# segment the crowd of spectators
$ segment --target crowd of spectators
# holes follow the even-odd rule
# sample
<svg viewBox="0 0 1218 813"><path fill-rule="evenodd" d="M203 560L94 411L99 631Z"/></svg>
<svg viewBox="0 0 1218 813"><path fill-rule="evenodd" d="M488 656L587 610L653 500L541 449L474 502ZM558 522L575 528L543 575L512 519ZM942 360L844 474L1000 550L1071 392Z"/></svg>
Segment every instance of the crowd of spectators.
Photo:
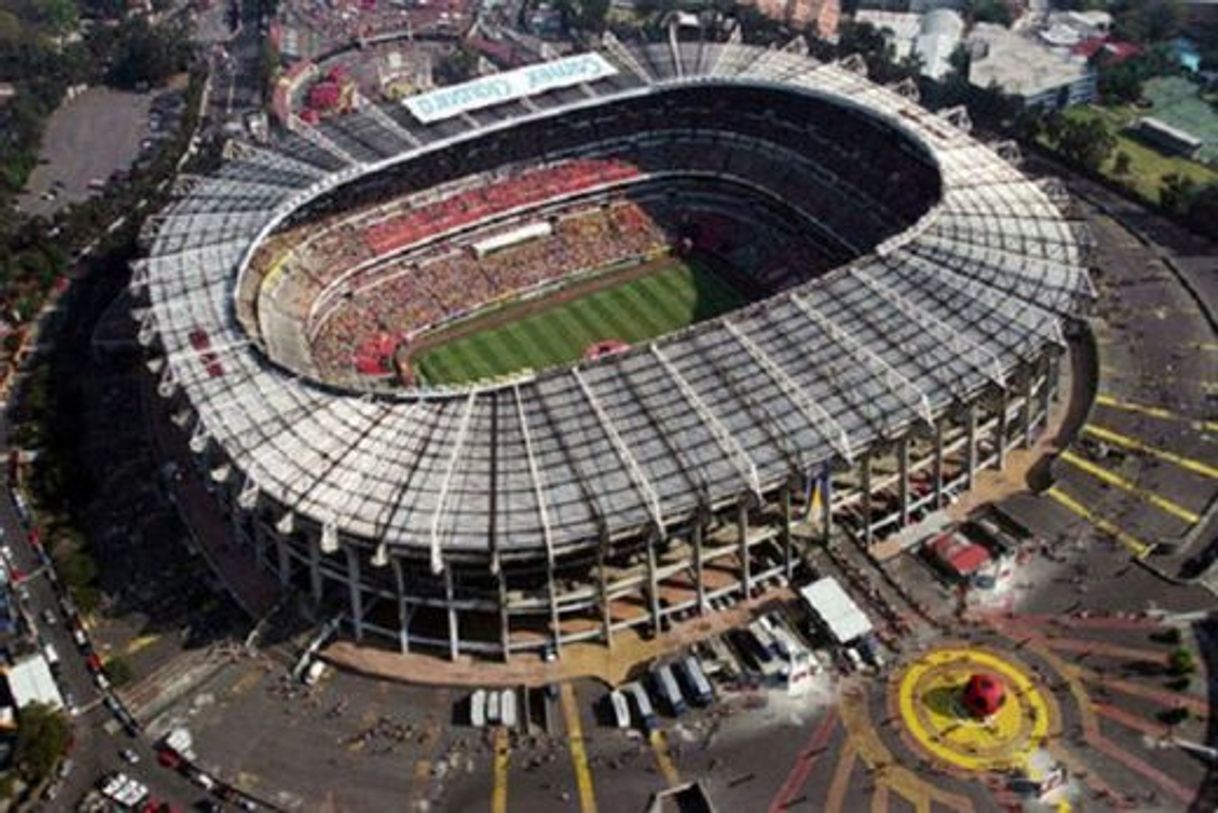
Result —
<svg viewBox="0 0 1218 813"><path fill-rule="evenodd" d="M419 241L475 223L497 214L532 205L564 195L572 195L598 187L632 179L639 175L638 167L618 160L578 159L522 173L503 182L474 188L462 193L427 205L415 207L377 223L364 231L364 240L376 256L387 255Z"/></svg>
<svg viewBox="0 0 1218 813"><path fill-rule="evenodd" d="M442 323L460 318L476 309L587 270L593 270L662 251L670 241L670 234L634 202L620 202L610 205L578 209L555 220L551 234L480 256L468 246L454 250L444 246L383 265L359 280L360 285L319 316L318 323L311 328L313 358L323 376L347 378L353 370L364 375L390 373L392 353L399 344Z"/></svg>

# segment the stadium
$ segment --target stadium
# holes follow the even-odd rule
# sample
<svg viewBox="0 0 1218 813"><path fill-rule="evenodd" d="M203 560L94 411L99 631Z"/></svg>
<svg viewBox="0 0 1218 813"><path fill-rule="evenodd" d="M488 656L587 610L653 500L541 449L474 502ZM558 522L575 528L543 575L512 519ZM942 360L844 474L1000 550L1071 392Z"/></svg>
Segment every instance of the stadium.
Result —
<svg viewBox="0 0 1218 813"><path fill-rule="evenodd" d="M161 397L230 514L233 532L285 586L305 592L356 639L412 651L502 658L661 629L798 579L803 566L791 522L847 528L868 546L969 489L982 467L1003 467L1008 450L1030 444L1047 419L1065 346L1063 329L1093 295L1085 265L1086 241L1054 185L1030 181L999 151L972 139L963 111L930 114L907 88L872 85L852 63L817 63L799 46L764 50L732 40L626 46L608 35L599 50L492 76L310 125L300 121L269 148L233 143L218 171L180 181L177 199L146 226L146 255L133 270L140 334Z"/></svg>

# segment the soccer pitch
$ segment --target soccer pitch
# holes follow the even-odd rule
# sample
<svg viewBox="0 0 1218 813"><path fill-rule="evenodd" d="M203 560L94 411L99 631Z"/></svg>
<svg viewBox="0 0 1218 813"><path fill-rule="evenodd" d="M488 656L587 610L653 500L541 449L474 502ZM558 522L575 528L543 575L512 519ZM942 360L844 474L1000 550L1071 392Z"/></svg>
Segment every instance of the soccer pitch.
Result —
<svg viewBox="0 0 1218 813"><path fill-rule="evenodd" d="M570 300L547 303L545 299L518 304L476 319L487 322L487 327L424 350L411 361L413 369L423 382L434 384L465 383L516 372L526 368L537 370L582 359L585 349L596 342L617 339L634 345L736 308L747 301L745 296L712 272L696 263L668 259L654 272L602 288Z"/></svg>

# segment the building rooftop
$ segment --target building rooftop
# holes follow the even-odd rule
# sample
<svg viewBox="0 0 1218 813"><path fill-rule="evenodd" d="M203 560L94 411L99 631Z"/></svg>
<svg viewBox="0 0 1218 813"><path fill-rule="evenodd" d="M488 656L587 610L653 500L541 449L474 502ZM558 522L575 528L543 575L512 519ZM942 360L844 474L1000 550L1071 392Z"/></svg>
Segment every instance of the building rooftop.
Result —
<svg viewBox="0 0 1218 813"><path fill-rule="evenodd" d="M1033 96L1071 83L1087 75L1090 70L1084 61L1064 56L1036 41L995 24L978 24L967 40L973 57L970 72L970 83L976 86L987 87L994 84L1009 93L1022 96Z"/></svg>
<svg viewBox="0 0 1218 813"><path fill-rule="evenodd" d="M58 709L63 707L63 701L46 659L42 654L35 654L15 664L7 670L6 677L15 705L19 708L35 702L46 704Z"/></svg>

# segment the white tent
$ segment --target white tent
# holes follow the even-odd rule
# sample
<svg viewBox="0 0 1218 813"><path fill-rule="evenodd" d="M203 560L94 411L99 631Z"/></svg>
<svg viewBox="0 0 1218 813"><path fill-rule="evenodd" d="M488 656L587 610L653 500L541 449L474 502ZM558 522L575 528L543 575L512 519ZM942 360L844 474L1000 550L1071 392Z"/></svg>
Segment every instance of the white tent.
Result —
<svg viewBox="0 0 1218 813"><path fill-rule="evenodd" d="M799 592L811 610L824 624L837 643L845 644L871 632L873 627L867 616L833 577L825 577L802 588Z"/></svg>

